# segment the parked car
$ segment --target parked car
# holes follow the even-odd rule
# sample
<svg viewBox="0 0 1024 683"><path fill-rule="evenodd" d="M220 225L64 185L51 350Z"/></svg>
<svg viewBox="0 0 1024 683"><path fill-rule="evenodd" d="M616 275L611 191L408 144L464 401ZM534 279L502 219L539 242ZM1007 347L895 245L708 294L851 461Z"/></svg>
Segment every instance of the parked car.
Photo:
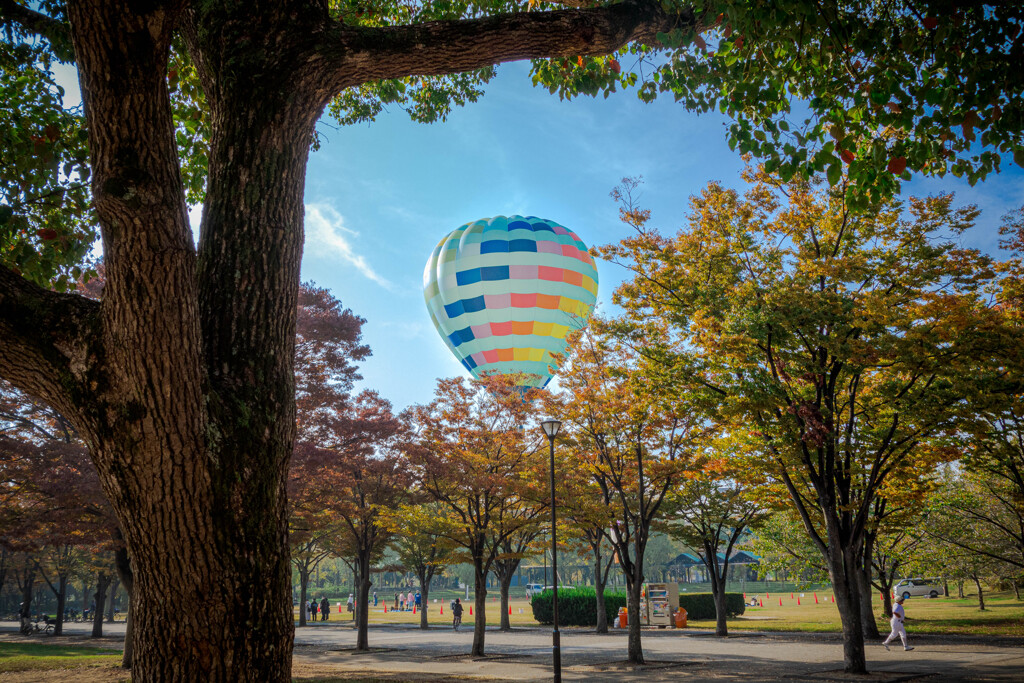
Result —
<svg viewBox="0 0 1024 683"><path fill-rule="evenodd" d="M526 585L525 591L527 599L532 599L533 596L542 592L543 588L542 584L536 583L530 583Z"/></svg>
<svg viewBox="0 0 1024 683"><path fill-rule="evenodd" d="M937 579L911 578L902 580L895 585L893 589L893 597L902 596L906 599L915 596L927 596L931 598L935 598L945 594L942 581Z"/></svg>

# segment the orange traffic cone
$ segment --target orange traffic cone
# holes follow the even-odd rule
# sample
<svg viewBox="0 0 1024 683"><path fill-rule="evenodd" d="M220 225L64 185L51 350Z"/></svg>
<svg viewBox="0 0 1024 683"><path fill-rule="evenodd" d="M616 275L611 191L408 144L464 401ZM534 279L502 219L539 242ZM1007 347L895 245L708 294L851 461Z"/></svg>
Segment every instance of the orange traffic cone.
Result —
<svg viewBox="0 0 1024 683"><path fill-rule="evenodd" d="M443 604L440 608L440 615L443 615Z"/></svg>
<svg viewBox="0 0 1024 683"><path fill-rule="evenodd" d="M882 593L880 593L880 601L883 602L884 602L884 594Z"/></svg>
<svg viewBox="0 0 1024 683"><path fill-rule="evenodd" d="M818 596L816 595L816 591L814 594L814 598L815 604L819 604Z"/></svg>
<svg viewBox="0 0 1024 683"><path fill-rule="evenodd" d="M470 608L469 613L471 617L473 614L473 608L471 605Z"/></svg>
<svg viewBox="0 0 1024 683"><path fill-rule="evenodd" d="M801 605L800 598L796 598L798 606Z"/></svg>
<svg viewBox="0 0 1024 683"><path fill-rule="evenodd" d="M782 599L780 596L779 601L779 606L781 607L783 606Z"/></svg>
<svg viewBox="0 0 1024 683"><path fill-rule="evenodd" d="M384 613L387 614L388 610L386 603L384 606Z"/></svg>
<svg viewBox="0 0 1024 683"><path fill-rule="evenodd" d="M794 593L791 592L791 599L795 599Z"/></svg>
<svg viewBox="0 0 1024 683"><path fill-rule="evenodd" d="M509 606L509 614L511 617L512 613L512 608L513 607Z"/></svg>
<svg viewBox="0 0 1024 683"><path fill-rule="evenodd" d="M834 595L832 595L831 597L830 595L831 601L834 605L835 600Z"/></svg>
<svg viewBox="0 0 1024 683"><path fill-rule="evenodd" d="M759 599L758 604L759 607L763 607L763 601Z"/></svg>
<svg viewBox="0 0 1024 683"><path fill-rule="evenodd" d="M766 592L766 598L764 599L770 599L770 593Z"/></svg>

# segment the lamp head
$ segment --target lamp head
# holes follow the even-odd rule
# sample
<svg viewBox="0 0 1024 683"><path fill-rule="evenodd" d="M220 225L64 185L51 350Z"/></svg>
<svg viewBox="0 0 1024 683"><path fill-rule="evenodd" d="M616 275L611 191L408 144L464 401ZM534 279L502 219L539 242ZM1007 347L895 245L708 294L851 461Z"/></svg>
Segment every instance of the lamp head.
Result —
<svg viewBox="0 0 1024 683"><path fill-rule="evenodd" d="M552 439L558 435L561 427L561 421L554 419L547 419L549 420L542 421L540 425L546 436Z"/></svg>

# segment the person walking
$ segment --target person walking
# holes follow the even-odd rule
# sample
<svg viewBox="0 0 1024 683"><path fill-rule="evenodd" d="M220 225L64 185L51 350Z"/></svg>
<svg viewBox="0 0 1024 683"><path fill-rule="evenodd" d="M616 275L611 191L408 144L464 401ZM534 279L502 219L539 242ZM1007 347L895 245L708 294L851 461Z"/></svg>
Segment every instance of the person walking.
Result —
<svg viewBox="0 0 1024 683"><path fill-rule="evenodd" d="M307 611L309 615L309 621L315 621L316 610L315 605L315 600L311 600L309 604L306 607Z"/></svg>
<svg viewBox="0 0 1024 683"><path fill-rule="evenodd" d="M886 650L889 650L889 643L899 637L903 643L904 651L909 651L915 649L908 645L907 636L904 625L905 613L903 605L904 601L903 595L895 597L896 604L893 608L893 613L890 621L891 629L891 633L882 643Z"/></svg>
<svg viewBox="0 0 1024 683"><path fill-rule="evenodd" d="M408 611L412 611L414 604L413 602L414 598L413 593L410 591L407 596L406 607Z"/></svg>
<svg viewBox="0 0 1024 683"><path fill-rule="evenodd" d="M373 603L374 607L378 606L378 598L377 593L375 590L373 593Z"/></svg>
<svg viewBox="0 0 1024 683"><path fill-rule="evenodd" d="M323 596L320 605L321 620L328 620L330 612L330 604L326 596Z"/></svg>
<svg viewBox="0 0 1024 683"><path fill-rule="evenodd" d="M463 612L463 607L459 598L456 598L454 605L452 608L453 618L453 629L458 632L460 625Z"/></svg>
<svg viewBox="0 0 1024 683"><path fill-rule="evenodd" d="M353 620L355 619L354 608L354 597L351 592L348 597L347 604L347 611L353 615Z"/></svg>

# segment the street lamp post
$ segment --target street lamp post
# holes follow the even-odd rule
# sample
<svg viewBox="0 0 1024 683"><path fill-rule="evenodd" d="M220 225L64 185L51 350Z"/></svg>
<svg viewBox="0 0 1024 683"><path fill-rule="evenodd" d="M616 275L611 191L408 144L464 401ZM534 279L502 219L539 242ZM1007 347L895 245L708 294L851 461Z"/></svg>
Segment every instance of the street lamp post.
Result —
<svg viewBox="0 0 1024 683"><path fill-rule="evenodd" d="M556 514L554 464L554 442L562 423L554 418L541 422L541 427L549 441L550 455L549 477L551 498L551 527L553 594L553 618L552 647L553 657L554 683L561 683L561 663L558 600L557 547L556 532Z"/></svg>

